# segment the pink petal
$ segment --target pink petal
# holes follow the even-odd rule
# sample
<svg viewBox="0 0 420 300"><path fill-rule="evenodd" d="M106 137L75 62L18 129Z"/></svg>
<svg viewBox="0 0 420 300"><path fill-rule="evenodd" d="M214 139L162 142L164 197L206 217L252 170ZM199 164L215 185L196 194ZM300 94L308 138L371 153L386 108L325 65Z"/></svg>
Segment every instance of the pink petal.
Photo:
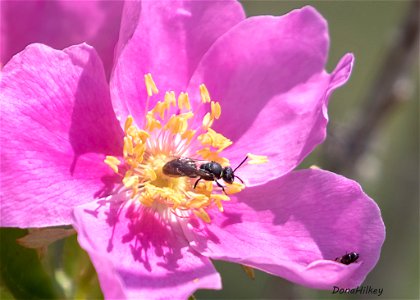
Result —
<svg viewBox="0 0 420 300"><path fill-rule="evenodd" d="M71 45L87 42L97 50L103 62L108 76L112 68L114 47L118 38L118 32L122 10L123 1L41 1L1 1L2 33L0 43L0 61L3 66L11 57L24 49L28 44L37 42L46 44L57 49L62 49Z"/></svg>
<svg viewBox="0 0 420 300"><path fill-rule="evenodd" d="M198 97L195 93L199 84L205 82L213 99L220 101L222 108L222 116L215 124L215 129L234 141L234 145L224 151L224 156L230 159L234 166L242 160L247 153L267 155L270 162L263 167L246 165L237 172L242 177L247 178L247 185L258 185L280 176L295 168L325 137L327 120L323 112L327 103L327 94L335 88L346 81L350 75L352 56L348 55L338 69L330 75L323 70L326 60L329 40L326 21L312 7L306 7L281 17L273 17L267 16L250 18L242 22L217 40L205 55L191 80L188 90L193 97Z"/></svg>
<svg viewBox="0 0 420 300"><path fill-rule="evenodd" d="M109 200L103 200L92 202L76 208L74 214L75 218L74 225L78 233L78 239L80 244L89 254L98 273L102 290L106 298L111 298L111 290L114 294L113 280L118 287L122 283L125 296L119 298L144 299L186 299L196 290L200 288L221 289L220 277L208 258L203 257L190 248L176 219L165 221L164 217L156 211L134 204L128 204L118 200L118 195ZM105 265L101 264L104 258L109 262ZM174 217L170 212L168 217ZM103 280L105 275L108 280Z"/></svg>
<svg viewBox="0 0 420 300"><path fill-rule="evenodd" d="M1 148L1 200L1 226L36 227L70 224L72 207L108 193L114 184L116 179L109 167L103 163L104 154L117 154L122 152L122 131L112 109L108 88L102 64L94 49L85 44L70 47L61 52L40 44L33 44L14 57L2 70L0 87L2 91L0 138Z"/></svg>
<svg viewBox="0 0 420 300"><path fill-rule="evenodd" d="M248 265L285 278L293 282L314 288L331 289L335 286L354 288L362 283L366 276L373 268L378 260L385 235L383 222L377 205L364 193L356 182L326 171L318 170L303 170L293 172L261 186L246 189L239 194L238 198L224 204L225 211L223 214L216 211L211 214L212 222L208 225L201 225L196 221L191 221L188 228L184 228L186 235L194 249L209 257ZM346 265L333 261L349 252L356 252L361 256L356 263Z"/></svg>
<svg viewBox="0 0 420 300"><path fill-rule="evenodd" d="M117 51L118 58L111 84L113 101L116 112L123 122L128 114L133 115L139 123L143 122L147 94L144 85L144 74L151 72L160 92L171 91L178 93L182 90L185 91L188 82L200 59L216 39L244 18L242 7L235 1L129 1L124 8L120 38Z"/></svg>

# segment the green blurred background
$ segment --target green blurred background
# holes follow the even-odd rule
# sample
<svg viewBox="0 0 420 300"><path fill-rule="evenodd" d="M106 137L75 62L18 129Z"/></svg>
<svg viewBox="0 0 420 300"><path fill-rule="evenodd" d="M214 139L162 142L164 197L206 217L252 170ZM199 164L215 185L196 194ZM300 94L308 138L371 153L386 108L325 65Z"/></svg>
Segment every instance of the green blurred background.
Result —
<svg viewBox="0 0 420 300"><path fill-rule="evenodd" d="M354 165L354 169L337 171L360 182L363 188L380 206L387 231L387 235L380 260L363 284L385 289L380 299L419 299L419 117L419 62L418 47L409 75L402 86L404 98L385 115L370 140L368 149ZM332 71L341 56L347 52L353 52L357 58L350 82L334 93L329 108L330 121L329 128L339 134L341 129L352 128L365 100L369 100L366 96L379 74L387 53L395 39L399 26L410 8L410 1L242 1L248 15L281 15L291 10L308 4L314 6L329 22L331 43L327 71ZM79 248L74 236L51 245L41 261L36 251L17 246L15 239L24 235L26 231L15 229L1 229L1 274L0 299L82 298L93 299L101 297L95 273L86 254ZM249 279L238 265L220 262L214 262L222 276L224 289L220 291L200 291L195 294L196 299L325 299L362 299L379 296L359 295L339 296L327 291L317 291L292 284L282 279L257 271L255 280ZM323 168L329 168L327 148L319 147L301 166L306 167L315 164ZM329 135L328 139L336 138Z"/></svg>

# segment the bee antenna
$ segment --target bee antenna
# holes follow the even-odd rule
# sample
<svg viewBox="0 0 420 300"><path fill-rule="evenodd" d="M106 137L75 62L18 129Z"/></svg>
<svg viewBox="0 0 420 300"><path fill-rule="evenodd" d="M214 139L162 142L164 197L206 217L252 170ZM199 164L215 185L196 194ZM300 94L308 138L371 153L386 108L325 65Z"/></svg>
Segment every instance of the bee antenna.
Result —
<svg viewBox="0 0 420 300"><path fill-rule="evenodd" d="M248 156L246 156L242 162L233 170L233 174L234 173L248 158Z"/></svg>
<svg viewBox="0 0 420 300"><path fill-rule="evenodd" d="M244 182L240 177L236 176L233 176L236 178L240 180L243 185L244 183Z"/></svg>

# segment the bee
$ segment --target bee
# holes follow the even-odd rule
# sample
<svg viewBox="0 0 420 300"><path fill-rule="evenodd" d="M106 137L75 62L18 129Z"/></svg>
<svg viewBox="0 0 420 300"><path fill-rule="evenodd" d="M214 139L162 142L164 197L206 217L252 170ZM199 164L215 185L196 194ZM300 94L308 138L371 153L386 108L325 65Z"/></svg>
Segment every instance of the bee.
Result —
<svg viewBox="0 0 420 300"><path fill-rule="evenodd" d="M233 183L235 178L237 178L243 183L244 183L242 179L235 175L235 171L248 159L247 155L244 160L234 169L230 167L223 167L218 163L213 161L207 162L203 161L195 160L191 158L183 157L174 159L168 162L163 166L162 170L165 175L173 177L181 177L198 178L194 185L194 190L200 180L215 181L216 183L223 191L226 194L224 187L218 180L223 179L226 183L231 184Z"/></svg>
<svg viewBox="0 0 420 300"><path fill-rule="evenodd" d="M359 254L355 252L349 252L351 253L347 253L341 257L338 257L334 260L336 261L346 265L348 265L352 263L356 262L359 257Z"/></svg>

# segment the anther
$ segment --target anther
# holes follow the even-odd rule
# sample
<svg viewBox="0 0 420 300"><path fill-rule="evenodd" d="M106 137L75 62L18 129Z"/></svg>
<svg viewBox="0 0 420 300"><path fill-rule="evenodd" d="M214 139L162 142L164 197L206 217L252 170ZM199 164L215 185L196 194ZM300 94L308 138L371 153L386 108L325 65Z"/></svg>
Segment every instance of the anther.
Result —
<svg viewBox="0 0 420 300"><path fill-rule="evenodd" d="M245 185L237 182L232 182L234 183L225 186L225 190L226 194L231 195L229 194L234 194L242 191L245 187Z"/></svg>
<svg viewBox="0 0 420 300"><path fill-rule="evenodd" d="M116 157L112 156L106 156L105 160L104 161L108 166L112 168L112 170L116 173L118 173L118 167L120 164L121 163Z"/></svg>
<svg viewBox="0 0 420 300"><path fill-rule="evenodd" d="M127 133L128 129L133 123L133 117L130 115L129 115L126 120L124 128L124 132Z"/></svg>
<svg viewBox="0 0 420 300"><path fill-rule="evenodd" d="M248 153L247 155L249 159L248 162L248 164L260 164L267 163L268 161L268 157L266 156L259 155L255 155Z"/></svg>
<svg viewBox="0 0 420 300"><path fill-rule="evenodd" d="M204 117L202 122L202 126L204 130L206 130L212 126L213 122L214 119L212 118L211 113L207 113Z"/></svg>
<svg viewBox="0 0 420 300"><path fill-rule="evenodd" d="M186 93L181 92L178 98L178 106L180 110L184 109L190 110L191 108L190 102L188 96L188 94Z"/></svg>
<svg viewBox="0 0 420 300"><path fill-rule="evenodd" d="M221 114L221 107L219 103L217 102L211 101L211 114L212 118L217 119L219 119Z"/></svg>
<svg viewBox="0 0 420 300"><path fill-rule="evenodd" d="M211 99L208 91L205 85L203 84L202 84L198 87L200 88L200 92L202 100L202 103L210 103Z"/></svg>
<svg viewBox="0 0 420 300"><path fill-rule="evenodd" d="M206 211L202 208L201 208L197 210L193 210L193 213L198 217L204 221L204 222L209 223L211 222L211 220L209 216Z"/></svg>
<svg viewBox="0 0 420 300"><path fill-rule="evenodd" d="M150 73L149 73L144 76L145 80L145 84L148 96L150 97L154 94L158 94L158 92L159 92L153 79Z"/></svg>
<svg viewBox="0 0 420 300"><path fill-rule="evenodd" d="M161 123L154 117L152 113L148 112L146 116L146 129L150 132L151 132L156 129L160 129L161 127Z"/></svg>
<svg viewBox="0 0 420 300"><path fill-rule="evenodd" d="M172 90L171 92L167 92L166 91L164 100L166 104L167 102L167 107L169 108L172 104L172 106L176 106L176 99L175 94Z"/></svg>
<svg viewBox="0 0 420 300"><path fill-rule="evenodd" d="M212 161L216 162L223 166L229 165L229 160L223 157L220 157L218 153L218 152L211 151L208 147L204 148L203 148L197 151L196 154L199 155L205 159L205 160Z"/></svg>

